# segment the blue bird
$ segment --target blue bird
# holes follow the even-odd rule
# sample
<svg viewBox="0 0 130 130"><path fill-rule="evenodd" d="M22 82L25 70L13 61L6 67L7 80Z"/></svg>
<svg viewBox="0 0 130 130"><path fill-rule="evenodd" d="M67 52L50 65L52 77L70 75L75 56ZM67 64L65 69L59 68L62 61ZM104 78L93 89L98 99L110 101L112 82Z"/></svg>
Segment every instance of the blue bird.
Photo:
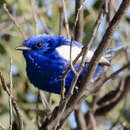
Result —
<svg viewBox="0 0 130 130"><path fill-rule="evenodd" d="M47 91L53 93L60 94L61 91L62 77L64 73L70 64L70 45L71 41L67 38L63 36L43 35L36 35L38 36L33 36L24 41L22 45L16 48L18 50L22 50L23 52L24 57L26 61L26 67L27 75L32 84L36 87L42 90ZM72 60L74 60L80 52L83 47L83 45L77 41L73 41L72 50ZM104 65L110 65L109 61L106 58L102 57L93 77L94 78L100 73L103 68ZM93 52L89 50L86 57L86 61L85 65L82 70L77 82L77 85L79 85L81 78L82 80L83 73L87 67L90 60L93 54ZM65 81L66 93L67 94L71 85L74 75L73 71L71 70L68 74ZM77 70L80 65L81 57L78 62L74 66L76 70Z"/></svg>

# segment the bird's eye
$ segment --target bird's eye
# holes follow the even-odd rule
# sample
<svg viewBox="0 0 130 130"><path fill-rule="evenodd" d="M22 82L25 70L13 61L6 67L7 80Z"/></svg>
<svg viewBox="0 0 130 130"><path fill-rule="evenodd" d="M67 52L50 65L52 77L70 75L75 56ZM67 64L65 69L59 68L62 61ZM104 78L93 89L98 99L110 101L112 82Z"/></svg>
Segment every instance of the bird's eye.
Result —
<svg viewBox="0 0 130 130"><path fill-rule="evenodd" d="M40 42L35 45L39 48L41 48L43 45L43 43Z"/></svg>

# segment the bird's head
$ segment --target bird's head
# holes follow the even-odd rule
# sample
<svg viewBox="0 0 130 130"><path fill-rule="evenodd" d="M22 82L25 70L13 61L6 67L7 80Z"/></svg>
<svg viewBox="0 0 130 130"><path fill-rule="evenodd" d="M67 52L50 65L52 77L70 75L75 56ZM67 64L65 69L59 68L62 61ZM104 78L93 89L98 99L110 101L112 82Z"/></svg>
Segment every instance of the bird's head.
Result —
<svg viewBox="0 0 130 130"><path fill-rule="evenodd" d="M20 50L24 52L23 53L24 55L29 54L33 54L31 53L35 54L35 53L40 55L40 54L44 55L42 54L49 54L47 53L52 51L57 47L62 45L66 45L70 43L69 42L68 39L63 36L59 36L47 35L36 35L38 36L33 36L29 38L23 42L22 46L20 46L16 47L16 50Z"/></svg>

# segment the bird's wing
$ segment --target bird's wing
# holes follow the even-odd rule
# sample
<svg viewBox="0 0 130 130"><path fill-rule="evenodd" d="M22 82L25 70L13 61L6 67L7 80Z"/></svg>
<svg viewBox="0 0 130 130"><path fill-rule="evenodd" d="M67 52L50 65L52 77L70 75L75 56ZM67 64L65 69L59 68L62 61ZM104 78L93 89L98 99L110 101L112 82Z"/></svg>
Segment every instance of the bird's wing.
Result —
<svg viewBox="0 0 130 130"><path fill-rule="evenodd" d="M58 47L57 46L56 50L62 58L63 58L68 61L70 60L70 46L68 45L63 45ZM71 51L72 61L73 61L81 51L83 49L77 46L72 46L72 53ZM110 66L110 62L104 57L102 56L99 62L100 63L107 66ZM94 52L90 50L87 52L86 61L89 62L90 61L94 53ZM81 62L82 57L80 57L78 61L79 62Z"/></svg>

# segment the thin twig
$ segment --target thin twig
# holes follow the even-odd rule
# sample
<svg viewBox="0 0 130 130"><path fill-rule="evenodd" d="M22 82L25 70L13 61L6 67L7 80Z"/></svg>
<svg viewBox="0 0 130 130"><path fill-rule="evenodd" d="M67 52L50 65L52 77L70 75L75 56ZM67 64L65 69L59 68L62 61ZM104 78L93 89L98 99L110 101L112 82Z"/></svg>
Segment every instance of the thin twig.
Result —
<svg viewBox="0 0 130 130"><path fill-rule="evenodd" d="M104 1L103 1L101 9L97 19L93 27L91 34L86 43L86 46L91 46L92 43L97 34L98 29L103 19L105 14L104 7Z"/></svg>
<svg viewBox="0 0 130 130"><path fill-rule="evenodd" d="M36 120L37 126L40 130L41 124L39 118L39 100L40 94L38 89L38 91L36 103Z"/></svg>
<svg viewBox="0 0 130 130"><path fill-rule="evenodd" d="M89 96L91 94L96 92L96 90L97 92L99 88L102 87L105 82L113 78L119 74L121 72L126 69L130 66L130 61L129 63L125 65L119 69L115 72L114 72L111 74L109 74L111 75L107 77L98 83L96 84L95 82L95 87L91 87L93 88L90 90L89 89L89 94L85 96Z"/></svg>
<svg viewBox="0 0 130 130"><path fill-rule="evenodd" d="M64 18L63 5L61 0L58 0L59 6L60 19L59 30L59 35L63 34L62 33L63 25Z"/></svg>
<svg viewBox="0 0 130 130"><path fill-rule="evenodd" d="M0 127L2 130L6 130L4 126L3 126L1 122L0 123Z"/></svg>
<svg viewBox="0 0 130 130"><path fill-rule="evenodd" d="M78 2L77 2L75 11L76 17L76 22L75 22L73 31L75 31L75 37L79 42L79 38L81 42L82 37L81 36L83 30L83 26L84 25L80 26L82 23L83 19L83 12L82 7L83 9L83 6L85 3L86 2L82 3L82 1ZM73 63L72 58L72 48L73 44L72 46L73 42L73 36L71 37L70 48L70 67L68 67L66 71L64 74L62 80L63 78L62 83L63 81L62 85L61 89L62 87L61 92L61 102L64 98L65 88L65 79L68 73L67 72L66 74L67 70L69 72L71 69L73 71L76 76L77 71L75 70L74 65L76 63ZM80 22L79 20L79 16L78 18L79 14L81 18L80 17ZM79 30L78 32L79 28L81 28L80 31ZM79 13L81 13L81 9L82 11L82 14ZM78 35L77 39L76 36L76 35ZM79 23L80 25L78 26ZM78 12L77 10L78 8ZM78 24L77 23L78 21ZM82 51L81 52L82 54Z"/></svg>
<svg viewBox="0 0 130 130"><path fill-rule="evenodd" d="M40 95L42 102L43 105L46 112L48 112L49 115L51 113L51 109L50 105L49 105L47 100L45 96L43 91L39 90L40 91Z"/></svg>
<svg viewBox="0 0 130 130"><path fill-rule="evenodd" d="M80 12L83 8L83 7L85 4L87 0L83 0L85 1L80 3L82 3L78 9L78 12L77 10L75 21L74 25L76 28L76 25L79 19Z"/></svg>
<svg viewBox="0 0 130 130"><path fill-rule="evenodd" d="M122 116L122 114L126 108L127 100L127 96L125 96L122 107L116 120L116 122L115 120L113 124L112 122L112 126L108 129L111 130L112 130L114 126L115 128L116 125L120 120Z"/></svg>
<svg viewBox="0 0 130 130"><path fill-rule="evenodd" d="M9 108L10 114L10 125L9 129L12 130L12 125L13 121L11 120L13 120L12 107L12 90L13 86L12 79L12 67L11 69L12 65L12 57L10 60L10 87L9 92L10 90L9 101L9 106L10 110Z"/></svg>
<svg viewBox="0 0 130 130"><path fill-rule="evenodd" d="M97 129L96 122L95 118L92 112L89 112L90 119L92 128L90 129L93 130L97 130L96 127Z"/></svg>
<svg viewBox="0 0 130 130"><path fill-rule="evenodd" d="M74 67L72 57L73 51L72 53L73 49L72 51L73 43L73 38L71 38L70 47L70 64L71 68L75 75L77 73L76 69Z"/></svg>
<svg viewBox="0 0 130 130"><path fill-rule="evenodd" d="M82 111L80 105L78 110L75 110L75 117L77 124L77 125L78 128L76 129L81 130L87 130L87 128L85 120L84 113Z"/></svg>
<svg viewBox="0 0 130 130"><path fill-rule="evenodd" d="M107 22L109 26L112 16L113 10L112 6L113 2L114 1L110 0L108 2L108 7L107 18Z"/></svg>
<svg viewBox="0 0 130 130"><path fill-rule="evenodd" d="M120 80L120 81L117 88L116 89L116 90L110 92L100 99L97 103L98 105L99 103L99 106L94 113L96 117L97 116L104 115L108 113L110 111L124 98L126 98L127 95L129 91L130 85L130 75L129 75L124 79L126 80ZM111 98L110 99L109 101L107 97ZM110 96L112 94L113 92L113 96Z"/></svg>
<svg viewBox="0 0 130 130"><path fill-rule="evenodd" d="M102 84L102 82L98 84L94 87L90 87L92 88L88 91L86 91L86 95L81 97L78 103L79 105L82 101L82 100L86 98L87 97L93 93L96 93L94 92L98 91L99 88L102 87L103 84ZM118 70L117 71L112 73L111 75L107 77L103 80L104 82L103 83L104 83L110 79L111 79L116 76L125 69L127 69L130 65L130 61L129 63L122 67ZM73 104L72 106L74 107L69 108L67 108L69 109L65 111L67 111L66 114L67 112L69 116L69 112L70 114L72 110L77 109L75 108L77 107L75 103L75 107ZM66 116L68 115L63 115L66 117L63 117L63 123L64 121L67 117ZM82 99L82 98L83 98L83 99Z"/></svg>
<svg viewBox="0 0 130 130"><path fill-rule="evenodd" d="M36 5L34 1L32 0L31 1L32 9L32 13L34 24L34 34L37 35L38 33L37 19Z"/></svg>
<svg viewBox="0 0 130 130"><path fill-rule="evenodd" d="M62 94L60 103L61 105L62 100L64 100L65 86L65 81L67 74L70 72L71 68L71 64L67 69L62 76L62 80L61 91L61 96ZM83 54L84 50L83 48L81 51L75 59L74 58L73 65L74 65Z"/></svg>
<svg viewBox="0 0 130 130"><path fill-rule="evenodd" d="M100 106L98 103L99 107L98 109L99 109L105 106L107 106L118 100L122 93L123 91L124 93L124 83L121 79L119 82L119 83L114 92L115 92L114 97L112 99L105 101L103 102L105 103L100 103ZM104 96L111 94L110 93L114 91L110 91L109 93ZM102 99L103 98L99 99L99 102L103 101L102 100Z"/></svg>
<svg viewBox="0 0 130 130"><path fill-rule="evenodd" d="M1 32L0 30L0 35L6 34L7 33L13 28L15 24L9 22L5 22L1 24L0 23L0 28ZM27 11L24 15L23 13L23 16L19 16L15 17L15 18L17 22L17 23L21 24L33 18L32 13L27 13ZM47 12L45 11L52 7L52 4L48 4L50 5L43 6L42 8L37 8L37 12L38 16L40 16L45 12ZM44 22L45 31L48 33L48 29L46 25L45 24ZM42 18L43 20L43 17Z"/></svg>
<svg viewBox="0 0 130 130"><path fill-rule="evenodd" d="M71 38L69 29L69 25L66 13L66 7L65 2L66 1L62 0L63 9L65 21L65 25L67 33L67 36L70 40Z"/></svg>
<svg viewBox="0 0 130 130"><path fill-rule="evenodd" d="M130 66L130 62L128 63L116 71L114 72L109 76L105 78L102 82L103 83L101 83L97 86L102 86L104 83L110 79L111 79L121 72L122 71Z"/></svg>
<svg viewBox="0 0 130 130"><path fill-rule="evenodd" d="M89 44L90 46L97 33L97 31L102 20L104 16L104 7L103 9L104 5L105 4L103 4L99 15L92 30L92 33L89 39L88 40L86 45L82 50L80 53L75 59L73 63L73 65L76 63L81 56L84 50L83 49L85 49L85 47L87 47ZM71 69L71 66L69 66L65 72L62 77L62 86L61 90L64 90L62 92L66 91L65 90L64 87L65 89L65 79L67 75ZM76 18L77 17L78 19L78 13L79 15L80 11L83 7L84 3L83 3L78 11ZM77 22L75 22L75 24L74 29L76 26Z"/></svg>
<svg viewBox="0 0 130 130"><path fill-rule="evenodd" d="M88 48L85 48L83 54L81 62L77 72L75 76L74 77L76 80L73 80L71 86L69 92L68 96L69 95L72 95L74 90L74 85L75 87L76 83L81 71L82 71L83 66L84 67L86 60L86 59ZM75 82L74 84L73 81ZM72 96L70 96L70 97L71 97Z"/></svg>
<svg viewBox="0 0 130 130"><path fill-rule="evenodd" d="M50 123L48 127L48 129L52 129L54 127L55 130L56 130L59 124L59 122L62 116L67 104L69 100L73 94L74 88L76 84L76 83L81 71L82 71L82 69L84 66L87 53L86 54L87 49L86 47L86 50L84 50L82 59L79 67L77 72L74 77L72 81L71 86L69 90L68 96L66 96L66 98L60 102L62 104L60 104L58 113L56 118L54 119L56 120L52 120L54 121Z"/></svg>
<svg viewBox="0 0 130 130"><path fill-rule="evenodd" d="M83 7L87 0L84 0L84 3L83 0L76 0L75 15L75 21L73 29L74 39L77 41L82 42L83 32Z"/></svg>
<svg viewBox="0 0 130 130"><path fill-rule="evenodd" d="M16 20L14 16L12 16L7 8L5 3L4 2L3 7L4 9L13 22L15 24L19 31L22 35L24 39L27 39L27 37L25 33L22 28L21 28L19 24Z"/></svg>
<svg viewBox="0 0 130 130"><path fill-rule="evenodd" d="M74 72L75 76L77 73L76 68L75 70L72 58L72 55L73 51L72 53L73 49L72 51L73 41L73 37L71 38L70 47L70 54L69 52L70 58L70 69ZM66 89L65 88L65 79L68 73L67 72L63 80L62 79L63 84L62 82L61 93L61 103L63 99L64 100L65 97L64 97ZM69 68L68 66L67 70Z"/></svg>
<svg viewBox="0 0 130 130"><path fill-rule="evenodd" d="M23 130L23 121L22 116L20 112L20 110L13 96L12 97L12 104L14 108L18 118L19 124L19 130ZM8 87L5 82L4 77L3 78L1 71L0 73L0 78L3 89L7 92L8 96L10 96L10 92Z"/></svg>
<svg viewBox="0 0 130 130"><path fill-rule="evenodd" d="M76 0L75 13L75 21L73 29L74 33L73 31L74 35L74 39L79 42L82 43L83 33L83 28L84 22L83 24L84 19L83 21L84 17L83 14L84 10L83 12L83 7L86 1L86 0L83 2L83 0ZM79 108L75 110L75 117L77 124L77 129L82 130L87 130L87 128L84 115L81 109L81 107L79 104ZM73 93L73 89L72 92L70 93Z"/></svg>
<svg viewBox="0 0 130 130"><path fill-rule="evenodd" d="M38 18L41 22L41 23L44 28L44 33L46 34L50 34L49 29L46 23L45 24L45 20L44 17L40 17L40 16L37 11Z"/></svg>

